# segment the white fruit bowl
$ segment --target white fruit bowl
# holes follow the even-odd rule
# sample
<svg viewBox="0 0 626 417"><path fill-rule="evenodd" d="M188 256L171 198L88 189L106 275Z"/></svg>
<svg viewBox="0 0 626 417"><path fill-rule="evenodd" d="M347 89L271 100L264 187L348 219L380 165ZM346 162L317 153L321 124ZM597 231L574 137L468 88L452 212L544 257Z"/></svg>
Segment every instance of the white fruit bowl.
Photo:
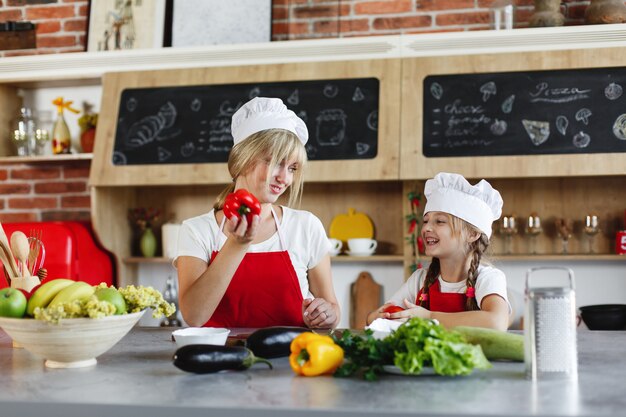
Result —
<svg viewBox="0 0 626 417"><path fill-rule="evenodd" d="M0 317L0 326L14 341L30 352L45 359L45 366L52 368L72 368L92 366L97 363L96 358L110 349L126 335L144 314L145 310L137 313L110 316L98 319L84 318L62 319L58 324L50 323L40 320L24 318L12 318Z"/></svg>

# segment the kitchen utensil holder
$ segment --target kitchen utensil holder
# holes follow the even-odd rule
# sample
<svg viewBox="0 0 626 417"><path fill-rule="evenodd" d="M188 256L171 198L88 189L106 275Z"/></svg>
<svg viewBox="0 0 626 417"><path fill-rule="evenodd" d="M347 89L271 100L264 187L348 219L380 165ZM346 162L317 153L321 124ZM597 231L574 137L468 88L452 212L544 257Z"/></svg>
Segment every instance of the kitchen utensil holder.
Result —
<svg viewBox="0 0 626 417"><path fill-rule="evenodd" d="M525 338L525 356L526 374L528 378L533 380L544 379L577 379L576 305L575 300L574 275L571 269L563 267L536 267L528 270L526 277L526 305L524 322L526 323ZM533 287L531 281L534 273L543 270L550 270L565 271L568 276L568 286L556 287Z"/></svg>

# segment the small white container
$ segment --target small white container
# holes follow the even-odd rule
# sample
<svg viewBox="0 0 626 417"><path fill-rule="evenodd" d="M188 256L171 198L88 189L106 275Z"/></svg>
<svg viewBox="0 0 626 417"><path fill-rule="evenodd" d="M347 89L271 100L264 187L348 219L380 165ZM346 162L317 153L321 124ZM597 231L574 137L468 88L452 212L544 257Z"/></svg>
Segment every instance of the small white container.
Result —
<svg viewBox="0 0 626 417"><path fill-rule="evenodd" d="M172 335L178 347L193 344L225 345L228 336L231 330L224 328L200 327L190 327L188 328L180 329L173 332Z"/></svg>

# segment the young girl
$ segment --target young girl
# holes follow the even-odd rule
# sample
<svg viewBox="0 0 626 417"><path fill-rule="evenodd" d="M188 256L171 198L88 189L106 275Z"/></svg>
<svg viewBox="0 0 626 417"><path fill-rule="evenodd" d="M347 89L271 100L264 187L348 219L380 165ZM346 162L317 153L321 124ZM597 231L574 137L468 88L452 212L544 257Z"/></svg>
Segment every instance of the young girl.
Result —
<svg viewBox="0 0 626 417"><path fill-rule="evenodd" d="M425 244L426 255L433 257L428 270L420 269L413 273L388 302L368 315L368 324L377 318L396 319L406 319L414 316L438 320L445 327L465 325L506 330L509 322L510 308L507 298L506 278L503 272L493 267L481 264L481 258L488 246L492 230L492 223L500 217L503 203L500 193L484 180L473 186L461 175L450 173L440 173L426 182L424 194L427 200L425 208L421 236ZM401 306L404 310L390 313L385 311L389 306Z"/></svg>
<svg viewBox="0 0 626 417"><path fill-rule="evenodd" d="M179 233L178 252L175 264L178 270L180 308L186 323L193 326L240 327L260 327L286 325L333 328L339 323L340 311L332 283L329 252L330 247L322 222L311 213L276 204L279 197L288 191L290 205L298 201L302 186L302 170L306 162L305 145L309 136L305 123L279 99L257 97L242 106L232 117L232 131L234 145L229 155L228 168L233 181L221 194L210 212L184 221ZM223 208L225 196L238 189L246 189L258 198L261 205L260 215L254 215L249 224L245 216L226 218Z"/></svg>

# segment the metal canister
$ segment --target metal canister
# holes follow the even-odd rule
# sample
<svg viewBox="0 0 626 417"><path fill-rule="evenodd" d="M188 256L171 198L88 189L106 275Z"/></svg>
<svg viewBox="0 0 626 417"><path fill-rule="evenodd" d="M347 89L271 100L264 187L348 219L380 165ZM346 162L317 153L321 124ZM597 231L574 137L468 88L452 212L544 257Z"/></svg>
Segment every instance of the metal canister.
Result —
<svg viewBox="0 0 626 417"><path fill-rule="evenodd" d="M576 303L575 299L574 276L572 269L561 267L536 267L528 270L526 277L526 285L525 296L526 300L525 319L525 361L527 377L533 380L542 379L577 379ZM554 270L566 272L568 279L568 286L535 287L531 281L534 273L541 270Z"/></svg>

